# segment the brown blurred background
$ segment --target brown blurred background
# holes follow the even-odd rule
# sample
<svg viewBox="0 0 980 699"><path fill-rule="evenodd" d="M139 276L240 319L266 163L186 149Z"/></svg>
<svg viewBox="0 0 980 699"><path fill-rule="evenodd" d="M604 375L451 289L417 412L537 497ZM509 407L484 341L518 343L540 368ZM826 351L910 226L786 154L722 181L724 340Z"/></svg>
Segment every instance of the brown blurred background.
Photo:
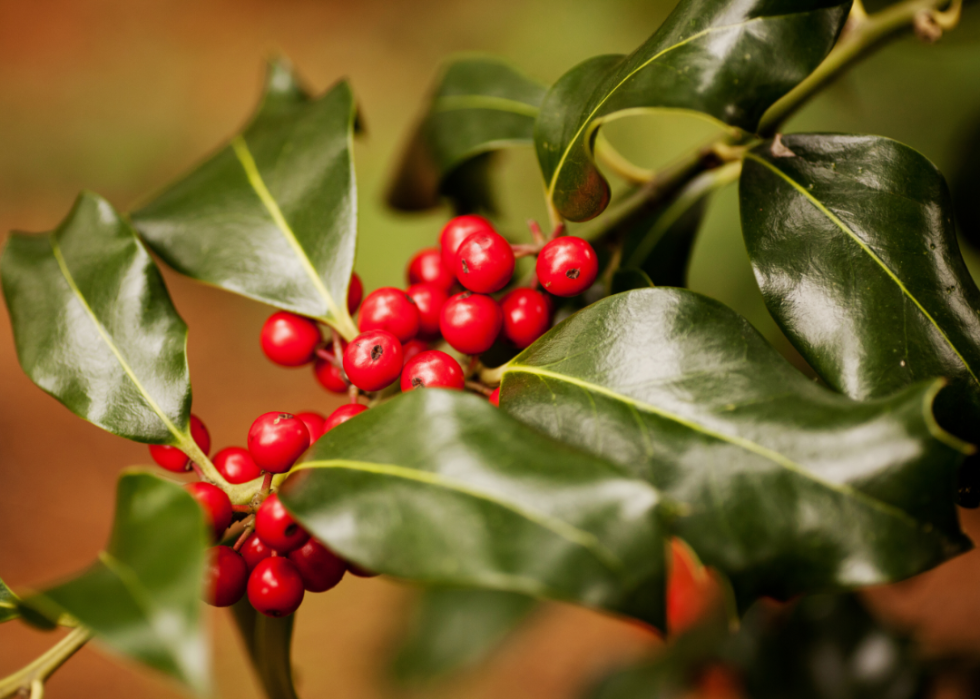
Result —
<svg viewBox="0 0 980 699"><path fill-rule="evenodd" d="M535 77L550 83L575 63L594 54L630 51L650 34L675 4L669 0L605 0L588 4L545 0L419 0L415 2L263 0L0 0L0 242L10 229L49 230L66 213L79 188L96 190L123 210L200 159L242 125L258 97L265 58L276 51L289 56L310 85L321 91L342 75L351 77L369 130L357 147L361 219L357 268L368 289L400 282L404 264L414 250L433 241L446 212L404 217L385 210L381 203L386 177L442 58L459 51L487 51L508 57ZM31 384L18 368L5 309L0 312L0 576L15 589L51 581L87 564L104 543L110 527L115 478L121 467L150 462L145 447L110 435L78 419ZM911 144L949 173L957 169L961 142L980 127L980 20L978 7L961 28L934 47L907 38L875 56L807 108L791 125L796 129L882 133ZM196 412L208 423L216 448L243 443L251 419L265 410L330 410L340 402L319 388L308 370L284 371L263 360L257 334L268 307L199 285L164 271L175 303L190 327L189 351ZM545 698L570 697L605 670L647 651L656 640L639 628L583 610L552 604L484 667L408 696ZM385 666L417 591L389 581L348 579L330 593L309 596L298 618L295 660L302 694L355 699L406 695L386 683ZM929 648L980 654L980 555L974 552L918 578L871 595L884 614L916 627ZM783 347L755 287L738 232L736 192L731 187L716 198L696 249L691 286L731 304ZM173 684L87 647L51 680L48 696L181 696ZM641 164L654 165L707 136L702 122L675 117L617 121L608 134ZM501 168L504 229L516 232L528 216L545 217L532 153L509 154ZM226 698L259 696L227 614L211 611L219 690ZM0 626L0 677L20 667L54 643L54 637L15 623ZM964 512L966 528L980 537L980 517Z"/></svg>

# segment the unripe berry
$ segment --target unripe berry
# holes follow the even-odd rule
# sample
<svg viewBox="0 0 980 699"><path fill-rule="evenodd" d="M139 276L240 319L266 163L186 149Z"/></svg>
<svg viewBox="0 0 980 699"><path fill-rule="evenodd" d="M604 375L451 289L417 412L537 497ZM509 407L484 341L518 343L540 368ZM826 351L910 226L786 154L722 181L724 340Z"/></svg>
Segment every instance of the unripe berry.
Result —
<svg viewBox="0 0 980 699"><path fill-rule="evenodd" d="M229 484L242 484L253 480L261 476L261 470L255 462L247 449L240 447L228 447L219 451L214 457L213 462L218 471Z"/></svg>
<svg viewBox="0 0 980 699"><path fill-rule="evenodd" d="M312 412L304 412L296 415L296 417L302 420L306 426L310 436L310 446L323 434L323 426L325 421L325 417L318 413Z"/></svg>
<svg viewBox="0 0 980 699"><path fill-rule="evenodd" d="M249 430L247 442L249 451L256 464L263 470L273 473L286 473L296 460L308 447L310 443L309 431L303 421L292 414L281 412L269 412L262 415L254 421Z"/></svg>
<svg viewBox="0 0 980 699"><path fill-rule="evenodd" d="M439 326L442 309L449 297L444 289L434 284L421 283L409 287L406 292L416 305L419 315L419 335L425 337L437 336L439 332Z"/></svg>
<svg viewBox="0 0 980 699"><path fill-rule="evenodd" d="M402 348L403 358L403 366L409 362L414 357L421 353L429 350L429 345L425 342L419 339L415 339L407 343L403 344Z"/></svg>
<svg viewBox="0 0 980 699"><path fill-rule="evenodd" d="M247 566L249 571L253 570L257 564L263 560L272 556L273 550L264 543L257 535L253 533L248 538L242 546L240 552Z"/></svg>
<svg viewBox="0 0 980 699"><path fill-rule="evenodd" d="M431 350L419 354L406 364L401 376L400 388L403 392L425 387L463 390L465 382L463 372L457 361L449 355L441 351Z"/></svg>
<svg viewBox="0 0 980 699"><path fill-rule="evenodd" d="M233 605L240 600L245 593L249 576L249 570L243 557L231 548L226 546L216 546L209 549L204 584L204 598L207 603L217 607L225 607Z"/></svg>
<svg viewBox="0 0 980 699"><path fill-rule="evenodd" d="M591 245L585 240L572 236L563 236L555 239L546 244L538 255L536 266L537 277L546 290L557 296L567 297L580 294L592 285L598 273L598 259Z"/></svg>
<svg viewBox="0 0 980 699"><path fill-rule="evenodd" d="M166 470L179 473L188 470L190 461L189 457L182 451L175 446L163 445L149 445L150 456L157 464ZM197 445L205 455L209 454L211 443L209 434L203 422L196 415L190 415L190 432L192 437Z"/></svg>
<svg viewBox="0 0 980 699"><path fill-rule="evenodd" d="M462 242L457 251L457 262L455 270L457 278L464 287L475 292L488 294L498 291L507 285L513 275L515 264L515 257L509 242L497 233L479 232L470 235Z"/></svg>
<svg viewBox="0 0 980 699"><path fill-rule="evenodd" d="M294 613L303 601L304 591L302 579L294 564L285 557L273 557L261 561L254 569L249 577L247 588L249 601L256 610L269 617L282 617Z"/></svg>
<svg viewBox="0 0 980 699"><path fill-rule="evenodd" d="M465 292L451 297L444 306L440 321L440 330L446 341L455 349L464 354L473 355L483 353L492 346L502 328L503 316L499 304L489 296Z"/></svg>
<svg viewBox="0 0 980 699"><path fill-rule="evenodd" d="M363 285L359 277L356 273L352 273L348 289L347 304L349 312L352 316L357 310L363 297Z"/></svg>
<svg viewBox="0 0 980 699"><path fill-rule="evenodd" d="M400 374L403 362L401 341L389 332L382 330L373 330L359 334L349 345L344 352L343 363L344 369L351 382L363 391L377 391L390 385Z"/></svg>
<svg viewBox="0 0 980 699"><path fill-rule="evenodd" d="M206 521L211 527L214 539L218 541L231 524L233 517L232 505L228 496L222 489L212 484L204 482L186 484L185 488L203 509Z"/></svg>
<svg viewBox="0 0 980 699"><path fill-rule="evenodd" d="M361 413L369 409L365 406L360 404L346 404L336 409L325 421L323 433L325 434L334 428Z"/></svg>
<svg viewBox="0 0 980 699"><path fill-rule="evenodd" d="M418 308L408 295L402 290L391 287L384 287L369 294L364 301L359 318L359 329L362 333L373 330L384 330L394 335L401 342L406 342L418 334L420 321Z"/></svg>
<svg viewBox="0 0 980 699"><path fill-rule="evenodd" d="M463 215L451 219L440 232L440 247L443 264L447 270L456 271L456 255L459 247L463 241L473 233L481 232L496 233L491 223L482 217L475 215Z"/></svg>
<svg viewBox="0 0 980 699"><path fill-rule="evenodd" d="M548 330L550 323L550 303L547 296L538 291L528 288L518 288L507 294L501 301L501 306L503 313L503 330L504 336L520 349L527 347Z"/></svg>
<svg viewBox="0 0 980 699"><path fill-rule="evenodd" d="M317 380L325 389L335 393L346 393L349 385L342 370L338 367L330 360L318 357L314 366L314 373Z"/></svg>
<svg viewBox="0 0 980 699"><path fill-rule="evenodd" d="M284 311L279 311L270 316L263 326L260 337L262 350L271 361L281 366L294 367L305 365L313 360L317 345L322 341L320 329L315 321Z"/></svg>
<svg viewBox="0 0 980 699"><path fill-rule="evenodd" d="M279 499L277 495L273 493L266 498L255 514L255 527L256 533L265 544L279 553L285 554L302 546L309 539L309 535L295 520L289 513Z"/></svg>
<svg viewBox="0 0 980 699"><path fill-rule="evenodd" d="M499 407L499 403L500 387L496 387L491 393L489 397L489 402L496 407Z"/></svg>
<svg viewBox="0 0 980 699"><path fill-rule="evenodd" d="M443 264L440 250L436 248L427 248L418 252L409 263L407 270L407 278L410 285L425 283L434 284L447 292L457 280L452 270Z"/></svg>
<svg viewBox="0 0 980 699"><path fill-rule="evenodd" d="M294 564L302 579L304 587L308 592L321 592L331 589L341 581L347 568L346 562L331 551L321 543L311 538L304 546L289 553L288 558Z"/></svg>

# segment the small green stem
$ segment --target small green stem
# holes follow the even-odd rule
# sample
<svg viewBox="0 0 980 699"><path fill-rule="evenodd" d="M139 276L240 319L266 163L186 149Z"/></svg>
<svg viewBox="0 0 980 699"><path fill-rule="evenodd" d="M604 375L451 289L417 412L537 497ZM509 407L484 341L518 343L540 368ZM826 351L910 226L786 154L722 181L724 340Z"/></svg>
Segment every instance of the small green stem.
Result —
<svg viewBox="0 0 980 699"><path fill-rule="evenodd" d="M913 29L917 17L924 13L932 13L950 4L950 0L906 0L872 15L866 15L860 3L852 14L844 34L835 47L817 69L790 92L768 109L760 122L759 133L768 136L774 134L787 119L823 88L838 77L848 68L883 42L902 32Z"/></svg>
<svg viewBox="0 0 980 699"><path fill-rule="evenodd" d="M0 699L5 699L25 690L30 692L31 697L43 697L43 683L91 638L91 632L85 628L77 628L68 634L57 644L25 667L0 681Z"/></svg>

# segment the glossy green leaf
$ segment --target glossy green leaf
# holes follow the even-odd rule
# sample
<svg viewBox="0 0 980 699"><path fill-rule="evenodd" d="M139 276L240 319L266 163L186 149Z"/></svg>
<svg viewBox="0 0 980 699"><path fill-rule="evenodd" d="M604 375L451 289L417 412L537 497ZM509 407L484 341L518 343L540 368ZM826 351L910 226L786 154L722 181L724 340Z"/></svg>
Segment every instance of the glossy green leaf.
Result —
<svg viewBox="0 0 980 699"><path fill-rule="evenodd" d="M191 496L179 485L145 473L132 471L122 474L118 484L115 519L109 544L92 566L74 578L27 598L24 603L54 621L66 613L94 632L96 637L115 651L180 680L202 694L209 688L209 650L200 618L200 600L207 542L203 512Z"/></svg>
<svg viewBox="0 0 980 699"><path fill-rule="evenodd" d="M564 217L573 221L586 221L601 212L609 202L609 186L594 163L593 144L599 127L606 121L652 109L689 110L743 130L754 131L766 109L801 81L821 62L834 44L848 14L851 0L754 0L736 3L725 0L683 0L660 28L629 56L603 56L591 59L568 71L547 93L534 131L538 158L553 204Z"/></svg>
<svg viewBox="0 0 980 699"><path fill-rule="evenodd" d="M388 193L388 203L396 209L420 210L438 206L442 195L457 199L465 196L461 209L486 208L487 194L474 202L472 189L485 190L489 154L502 149L533 145L534 123L547 88L526 76L508 63L496 58L471 56L457 59L447 65L439 79L427 111L409 142Z"/></svg>
<svg viewBox="0 0 980 699"><path fill-rule="evenodd" d="M811 382L783 359L744 319L717 302L683 289L657 288L629 292L600 301L562 322L512 361L503 374L500 406L521 420L562 441L623 465L677 503L673 532L691 545L703 562L728 574L742 609L758 594L784 598L800 593L883 583L917 574L971 547L960 530L952 498L957 467L968 447L936 425L930 407L941 382L919 383L888 399L858 403Z"/></svg>
<svg viewBox="0 0 980 699"><path fill-rule="evenodd" d="M505 591L435 587L425 591L416 610L416 617L407 637L401 643L392 667L396 679L405 683L429 680L453 671L472 667L484 660L508 638L538 604L534 599L525 595Z"/></svg>
<svg viewBox="0 0 980 699"><path fill-rule="evenodd" d="M284 483L280 497L306 528L344 557L372 570L433 585L488 588L544 598L561 599L636 617L662 627L664 616L664 543L657 508L659 494L649 485L604 460L565 446L528 428L475 395L438 389L411 391L365 413L324 435L309 451L297 474Z"/></svg>
<svg viewBox="0 0 980 699"><path fill-rule="evenodd" d="M723 668L752 699L911 699L924 696L929 677L909 639L877 621L855 595L808 597L785 611L758 604L748 613L737 634L729 635L723 621L711 623L685 634L657 657L610 676L591 694L589 699L679 699L693 695L707 672Z"/></svg>
<svg viewBox="0 0 980 699"><path fill-rule="evenodd" d="M250 660L268 699L299 699L294 687L291 659L291 649L295 614L280 618L270 618L256 612L246 596L232 607L235 620L244 641Z"/></svg>
<svg viewBox="0 0 980 699"><path fill-rule="evenodd" d="M740 186L742 224L748 252L767 307L788 337L823 380L841 392L858 399L888 395L916 381L937 376L947 377L953 384L937 403L937 417L946 428L970 442L980 442L980 292L964 264L957 244L950 197L942 175L924 156L901 144L878 136L795 135L782 137L783 150L768 142L753 150L746 159Z"/></svg>
<svg viewBox="0 0 980 699"><path fill-rule="evenodd" d="M25 372L39 386L79 416L111 432L140 442L182 444L193 443L188 433L191 392L185 347L188 330L173 306L156 265L125 220L107 202L94 194L82 193L66 218L51 235L12 234L0 262L4 293L12 322L18 357Z"/></svg>
<svg viewBox="0 0 980 699"><path fill-rule="evenodd" d="M327 322L351 339L356 332L345 305L355 252L357 196L352 155L352 139L356 116L353 94L347 82L338 83L322 97L312 100L298 84L286 63L271 62L265 95L256 115L244 131L207 161L132 216L134 224L148 243L170 266L189 276L282 308Z"/></svg>
<svg viewBox="0 0 980 699"><path fill-rule="evenodd" d="M21 615L18 610L19 599L1 579L0 581L0 623L12 620L17 618Z"/></svg>

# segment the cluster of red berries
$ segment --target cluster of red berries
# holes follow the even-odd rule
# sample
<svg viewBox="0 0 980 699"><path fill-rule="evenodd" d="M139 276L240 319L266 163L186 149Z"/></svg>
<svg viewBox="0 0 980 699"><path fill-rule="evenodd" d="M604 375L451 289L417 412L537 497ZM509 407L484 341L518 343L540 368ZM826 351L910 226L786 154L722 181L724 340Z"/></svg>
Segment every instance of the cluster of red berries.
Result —
<svg viewBox="0 0 980 699"><path fill-rule="evenodd" d="M241 484L265 476L260 495L266 495L257 507L251 505L233 506L225 490L205 480L187 485L187 489L203 509L216 541L220 541L234 521L236 511L244 514L243 529L234 546L217 545L210 549L205 582L205 600L216 606L228 606L236 603L247 593L250 603L261 613L275 617L291 614L299 607L306 591L323 592L337 585L348 570L359 576L371 575L342 559L312 537L297 523L270 489L272 474L287 473L301 454L323 434L366 408L361 405L344 405L327 418L314 412L294 414L278 412L265 413L255 420L249 429L246 448L230 447L220 450L214 459L214 465L228 483ZM158 464L171 471L184 471L194 466L186 454L176 447L153 445L149 451ZM192 438L206 455L210 452L210 436L202 421L193 415L191 421Z"/></svg>
<svg viewBox="0 0 980 699"><path fill-rule="evenodd" d="M339 393L348 391L351 384L361 391L372 392L386 388L399 378L402 391L428 386L463 390L466 376L459 363L447 353L429 348L440 336L458 353L474 356L487 352L501 335L516 348L523 350L550 328L553 305L548 294L564 297L579 295L594 283L598 270L597 256L588 241L570 236L557 236L546 242L535 227L536 245L512 245L483 217L467 215L454 218L441 231L438 248L425 248L414 256L407 267L408 289L384 287L370 293L360 305L363 288L356 274L351 277L347 306L353 315L360 304L358 323L359 335L347 345L335 335L325 347L319 326L314 321L285 312L274 313L262 327L261 345L269 360L284 366L299 366L314 362L315 376L326 389ZM512 280L517 256L537 254L535 284L510 290L498 300L490 295L502 291ZM537 290L539 283L547 293Z"/></svg>

